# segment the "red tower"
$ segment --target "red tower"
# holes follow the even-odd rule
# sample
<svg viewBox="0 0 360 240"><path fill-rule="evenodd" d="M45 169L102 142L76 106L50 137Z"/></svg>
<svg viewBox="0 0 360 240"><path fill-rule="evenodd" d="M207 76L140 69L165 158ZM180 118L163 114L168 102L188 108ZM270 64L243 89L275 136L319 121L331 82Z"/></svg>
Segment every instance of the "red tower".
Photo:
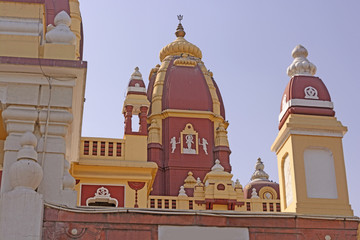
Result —
<svg viewBox="0 0 360 240"><path fill-rule="evenodd" d="M149 124L148 155L148 160L156 162L159 168L153 188L152 195L177 195L189 171L193 172L194 177L202 179L214 164L215 160L219 159L226 171L231 172L231 167L229 161L230 152L227 137L226 129L228 124L225 120L225 112L220 92L210 71L208 71L201 60L202 54L199 48L184 39L185 33L180 22L176 32L177 39L163 48L160 53L161 66L158 65L150 71L148 93L148 99L151 103L148 119Z"/></svg>

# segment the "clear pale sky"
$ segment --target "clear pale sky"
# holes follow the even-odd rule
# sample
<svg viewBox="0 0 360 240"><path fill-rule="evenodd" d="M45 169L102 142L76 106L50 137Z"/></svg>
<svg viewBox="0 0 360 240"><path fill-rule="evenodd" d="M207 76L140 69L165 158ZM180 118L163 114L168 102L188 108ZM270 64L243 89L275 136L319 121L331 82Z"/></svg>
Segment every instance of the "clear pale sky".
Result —
<svg viewBox="0 0 360 240"><path fill-rule="evenodd" d="M225 104L226 118L230 124L228 130L234 179L238 178L243 186L248 183L258 157L262 158L267 172L272 180L278 182L277 162L275 153L269 150L278 132L278 118L282 94L289 80L285 70L292 62L291 52L298 43L306 47L309 53L308 59L317 66L317 76L323 80L329 91L335 107L336 116L349 130L343 139L343 143L350 201L356 216L360 215L359 164L360 130L360 84L358 71L360 67L360 1L354 0L341 1L327 0L288 1L290 0L264 1L146 1L82 0L80 4L84 29L84 60L88 61L86 96L82 136L123 138L123 121L122 108L128 82L135 67L139 67L147 86L150 69L160 62L159 53L162 48L175 39L174 33L178 23L177 14L185 15L182 23L186 32L185 38L202 49L204 65L212 71L219 87Z"/></svg>

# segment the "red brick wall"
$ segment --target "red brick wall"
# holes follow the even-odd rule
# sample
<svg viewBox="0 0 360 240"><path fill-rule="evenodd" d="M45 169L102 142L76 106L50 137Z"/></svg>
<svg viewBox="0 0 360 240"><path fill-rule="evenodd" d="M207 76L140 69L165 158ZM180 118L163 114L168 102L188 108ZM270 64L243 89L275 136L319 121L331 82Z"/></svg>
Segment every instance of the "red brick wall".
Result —
<svg viewBox="0 0 360 240"><path fill-rule="evenodd" d="M172 212L171 211L165 212L146 210L121 209L117 212L111 213L82 213L46 208L44 216L44 226L43 239L70 239L74 238L87 240L98 239L106 240L111 239L144 239L158 240L158 226L163 225L182 226L235 227L248 228L251 240L324 240L326 235L330 235L332 240L356 240L358 221L349 219L323 219L309 218L287 214L276 215L262 214L255 214L252 216L247 214L225 215L219 215L211 216L196 212L189 211L188 214Z"/></svg>

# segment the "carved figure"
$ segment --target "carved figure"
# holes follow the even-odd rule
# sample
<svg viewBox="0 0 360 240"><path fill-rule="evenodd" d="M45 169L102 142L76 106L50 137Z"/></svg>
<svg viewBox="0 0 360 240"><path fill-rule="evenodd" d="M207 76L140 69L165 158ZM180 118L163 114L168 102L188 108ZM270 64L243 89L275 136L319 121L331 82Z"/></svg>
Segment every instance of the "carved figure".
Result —
<svg viewBox="0 0 360 240"><path fill-rule="evenodd" d="M171 146L172 150L171 153L175 153L174 152L176 148L176 144L179 144L180 142L181 141L177 142L176 143L176 138L174 137L172 137L170 141Z"/></svg>
<svg viewBox="0 0 360 240"><path fill-rule="evenodd" d="M187 148L183 148L183 153L188 154L196 154L196 150L194 149L192 149L192 144L194 144L193 138L194 139L193 135L189 134L188 133L185 137L185 141L186 141Z"/></svg>
<svg viewBox="0 0 360 240"><path fill-rule="evenodd" d="M199 139L199 145L202 145L203 147L203 149L206 155L208 155L207 148L208 143L206 139L204 138L202 138L202 144Z"/></svg>
<svg viewBox="0 0 360 240"><path fill-rule="evenodd" d="M194 143L193 140L193 136L191 135L186 135L185 140L186 138L187 149L191 150L189 149L191 149L191 145Z"/></svg>

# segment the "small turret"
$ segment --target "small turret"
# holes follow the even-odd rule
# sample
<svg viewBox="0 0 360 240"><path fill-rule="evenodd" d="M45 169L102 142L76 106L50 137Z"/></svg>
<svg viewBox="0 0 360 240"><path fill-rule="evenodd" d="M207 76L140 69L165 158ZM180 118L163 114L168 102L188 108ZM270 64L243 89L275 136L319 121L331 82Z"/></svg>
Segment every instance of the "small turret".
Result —
<svg viewBox="0 0 360 240"><path fill-rule="evenodd" d="M144 83L140 72L138 67L136 67L134 73L132 74L128 85L126 98L124 102L123 113L125 117L125 134L136 134L147 135L147 115L150 104L147 99L146 92L146 88ZM132 129L132 125L131 123L133 115L139 115L139 123L140 127L138 132L134 132Z"/></svg>
<svg viewBox="0 0 360 240"><path fill-rule="evenodd" d="M264 164L261 160L261 158L258 158L255 166L255 170L251 178L251 182L246 185L244 190L244 194L245 198L249 199L250 198L254 198L255 194L256 194L257 198L266 199L278 199L280 198L279 189L279 184L275 182L269 180L269 176L264 170Z"/></svg>

